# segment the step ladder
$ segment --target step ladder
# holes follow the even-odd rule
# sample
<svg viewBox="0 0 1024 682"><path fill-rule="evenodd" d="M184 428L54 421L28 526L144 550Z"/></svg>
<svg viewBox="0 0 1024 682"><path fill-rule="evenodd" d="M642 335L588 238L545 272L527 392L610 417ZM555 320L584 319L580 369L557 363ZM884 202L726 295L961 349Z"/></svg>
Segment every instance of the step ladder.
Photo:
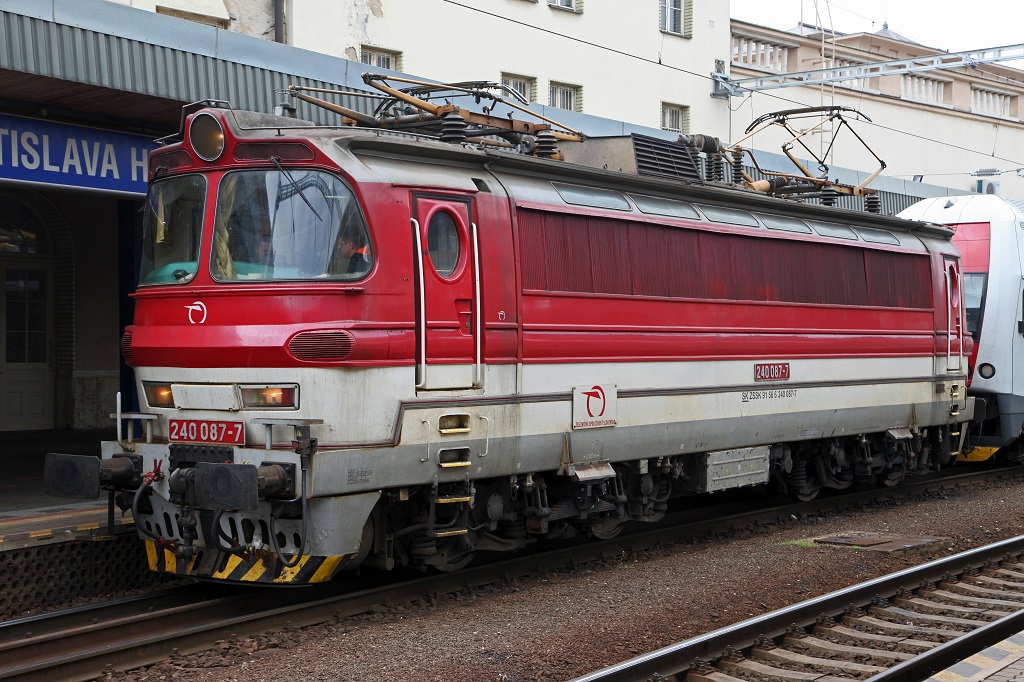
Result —
<svg viewBox="0 0 1024 682"><path fill-rule="evenodd" d="M475 491L470 480L443 484L444 490L436 480L431 489L427 536L433 538L444 538L468 534L469 512L472 507ZM437 515L439 508L442 512L442 522L438 524Z"/></svg>

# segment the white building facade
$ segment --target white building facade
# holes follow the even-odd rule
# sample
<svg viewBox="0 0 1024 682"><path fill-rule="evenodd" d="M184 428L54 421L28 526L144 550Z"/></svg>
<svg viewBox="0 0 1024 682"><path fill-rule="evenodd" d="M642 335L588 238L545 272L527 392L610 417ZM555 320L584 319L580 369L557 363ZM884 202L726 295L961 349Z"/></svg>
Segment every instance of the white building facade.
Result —
<svg viewBox="0 0 1024 682"><path fill-rule="evenodd" d="M713 98L712 72L727 73L732 80L840 66L850 66L940 53L886 30L873 34L841 35L804 27L791 33L730 20L728 3L689 0L396 0L113 0L270 39L275 37L300 48L365 63L368 69L389 69L441 81L496 81L515 89L557 121L561 109L682 133L702 133L737 142L748 124L764 113L803 106L837 105L857 108L873 121L855 128L886 163L885 177L921 180L961 191L988 191L1024 199L1024 180L1016 175L1014 159L1024 156L1024 126L1018 117L1024 72L994 63L984 65L750 92L730 98ZM871 173L879 164L848 132L827 152L828 165ZM746 143L759 151L777 152L787 137L775 129ZM814 153L828 150L830 136L820 133L807 141Z"/></svg>

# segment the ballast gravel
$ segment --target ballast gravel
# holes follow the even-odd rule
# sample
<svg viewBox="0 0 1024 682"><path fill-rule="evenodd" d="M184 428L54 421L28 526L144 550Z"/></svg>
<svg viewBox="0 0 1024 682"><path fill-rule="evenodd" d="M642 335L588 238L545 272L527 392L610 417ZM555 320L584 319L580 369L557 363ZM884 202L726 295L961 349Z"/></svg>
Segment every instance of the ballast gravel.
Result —
<svg viewBox="0 0 1024 682"><path fill-rule="evenodd" d="M414 603L375 608L372 612L307 628L225 642L206 652L174 657L168 662L128 673L114 672L102 678L133 682L175 680L215 680L219 682L340 681L386 680L512 682L569 679L734 622L936 558L1024 534L1024 480L996 482L877 505L862 510L802 518L731 536L633 553ZM885 553L856 548L815 545L811 538L856 532L943 536L949 541L925 550Z"/></svg>

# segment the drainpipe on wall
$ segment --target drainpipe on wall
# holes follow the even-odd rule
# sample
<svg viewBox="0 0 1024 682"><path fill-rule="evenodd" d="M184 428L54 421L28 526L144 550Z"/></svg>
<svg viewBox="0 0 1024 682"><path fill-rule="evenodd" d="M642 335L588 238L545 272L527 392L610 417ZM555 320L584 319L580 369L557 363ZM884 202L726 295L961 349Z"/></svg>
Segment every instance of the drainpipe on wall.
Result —
<svg viewBox="0 0 1024 682"><path fill-rule="evenodd" d="M275 42L281 43L285 43L286 39L284 17L284 6L285 0L273 0L274 20L275 22L274 37Z"/></svg>

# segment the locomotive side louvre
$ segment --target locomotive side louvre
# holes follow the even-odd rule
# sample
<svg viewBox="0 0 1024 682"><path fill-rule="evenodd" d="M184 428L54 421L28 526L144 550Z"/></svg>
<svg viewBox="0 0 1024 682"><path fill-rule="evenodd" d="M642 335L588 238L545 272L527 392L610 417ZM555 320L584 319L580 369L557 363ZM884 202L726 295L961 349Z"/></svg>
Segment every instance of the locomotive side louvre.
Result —
<svg viewBox="0 0 1024 682"><path fill-rule="evenodd" d="M987 459L999 451L1011 459L1020 459L1022 452L1020 438L1024 424L1024 364L1014 360L1024 356L1024 332L1020 323L1024 318L1024 203L992 195L972 195L922 200L899 214L911 220L923 220L949 226L955 230L953 242L962 255L967 330L974 336L974 348L969 358L969 392L979 398L976 422L970 427L969 450L964 457L973 460Z"/></svg>
<svg viewBox="0 0 1024 682"><path fill-rule="evenodd" d="M877 477L889 484L945 463L959 423L970 418L958 258L945 229L876 215L784 202L721 186L697 186L382 131L307 128L287 119L210 108L190 116L181 141L154 155L146 263L126 346L139 383L145 441L103 443L104 483L116 487L149 547L151 569L222 580L288 583L318 582L365 562L388 568L399 562L457 569L477 550L511 550L544 535L615 534L626 520L658 520L673 496L778 482L799 497ZM201 116L223 127L223 156L200 154L190 127Z"/></svg>

